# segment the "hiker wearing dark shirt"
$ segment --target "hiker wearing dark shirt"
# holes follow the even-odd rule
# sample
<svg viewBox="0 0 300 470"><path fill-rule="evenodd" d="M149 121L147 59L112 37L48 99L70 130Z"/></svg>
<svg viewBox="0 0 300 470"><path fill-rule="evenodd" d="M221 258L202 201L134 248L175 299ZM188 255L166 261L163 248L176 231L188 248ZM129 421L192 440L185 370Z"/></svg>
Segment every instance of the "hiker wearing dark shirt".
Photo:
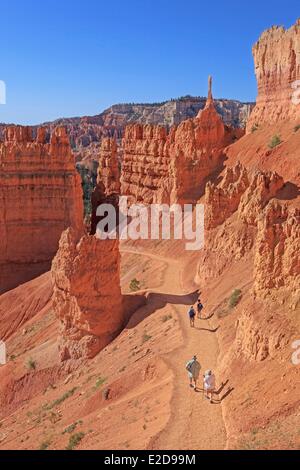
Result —
<svg viewBox="0 0 300 470"><path fill-rule="evenodd" d="M201 318L201 313L204 307L203 308L203 304L202 304L200 299L198 299L197 306L197 316L200 320Z"/></svg>
<svg viewBox="0 0 300 470"><path fill-rule="evenodd" d="M193 327L194 327L194 324L196 313L193 306L191 306L188 313L190 321L190 326Z"/></svg>

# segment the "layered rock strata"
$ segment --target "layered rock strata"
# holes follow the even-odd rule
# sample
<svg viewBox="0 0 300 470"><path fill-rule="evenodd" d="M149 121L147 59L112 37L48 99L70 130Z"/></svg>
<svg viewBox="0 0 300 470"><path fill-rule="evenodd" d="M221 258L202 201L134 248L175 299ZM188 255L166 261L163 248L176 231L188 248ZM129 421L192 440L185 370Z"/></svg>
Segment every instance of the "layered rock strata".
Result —
<svg viewBox="0 0 300 470"><path fill-rule="evenodd" d="M142 201L146 203L172 203L176 202L183 203L196 202L203 191L206 178L219 168L222 164L222 149L241 136L242 132L225 126L216 110L212 96L210 79L209 86L209 95L204 109L199 112L196 118L184 121L177 127L172 127L169 132L163 127L158 126L134 124L126 127L123 142L123 158L121 182L121 194L131 197L134 202Z"/></svg>
<svg viewBox="0 0 300 470"><path fill-rule="evenodd" d="M65 129L61 127L55 128L49 140L45 128L39 128L34 139L30 127L13 126L6 129L4 140L0 142L0 293L10 289L48 270L51 265L51 261L57 250L61 233L69 226L80 227L82 222L82 195L80 178L76 171L74 159Z"/></svg>
<svg viewBox="0 0 300 470"><path fill-rule="evenodd" d="M300 18L291 28L287 29L275 26L265 31L253 48L253 52L258 89L258 95L256 104L247 125L248 132L255 127L266 123L271 124L286 120L290 120L294 121L300 118Z"/></svg>
<svg viewBox="0 0 300 470"><path fill-rule="evenodd" d="M120 252L118 239L99 239L96 233L97 224L100 219L97 215L97 208L99 204L112 204L118 209L120 185L119 178L119 170L115 139L109 138L103 140L99 160L97 184L92 196L92 215L91 234L86 234L82 230L68 229L62 235L57 254L52 263L53 295L53 306L56 316L61 320L61 336L59 346L61 360L88 358L92 358L116 337L125 325L129 315L145 302L144 296L130 295L126 296L122 295L120 284Z"/></svg>

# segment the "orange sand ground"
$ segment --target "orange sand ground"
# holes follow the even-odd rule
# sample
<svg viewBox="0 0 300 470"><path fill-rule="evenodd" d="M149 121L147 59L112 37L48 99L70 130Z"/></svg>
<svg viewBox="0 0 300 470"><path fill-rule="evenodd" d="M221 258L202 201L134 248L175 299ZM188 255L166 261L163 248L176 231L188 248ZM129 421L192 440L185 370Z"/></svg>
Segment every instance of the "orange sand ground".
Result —
<svg viewBox="0 0 300 470"><path fill-rule="evenodd" d="M94 359L88 362L59 364L56 346L58 326L49 302L50 278L48 273L0 297L0 307L6 311L5 330L11 321L18 330L7 341L9 363L0 369L0 449L66 449L72 434L83 433L77 449L204 449L245 448L299 448L299 415L299 396L297 401L297 390L290 389L286 395L287 402L291 402L284 416L276 416L269 412L270 420L264 426L259 420L259 382L261 371L258 364L248 366L240 361L236 364L237 375L219 375L219 341L224 351L230 342L238 311L225 318L219 318L216 313L233 288L242 287L247 303L247 292L250 287L247 262L232 267L230 273L215 285L209 286L202 296L208 320L197 320L195 329L190 328L187 313L188 308L198 297L194 276L197 270L198 253L184 254L178 242L147 242L122 245L122 290L128 293L131 279L137 278L148 298L147 304L135 313L122 333ZM216 369L218 394L212 406L204 397L202 391L196 392L189 388L185 364L195 353L198 357L204 372L207 368ZM271 409L275 399L272 389L277 382L277 365L270 362L264 370L269 387L262 398ZM18 314L17 304L22 308L29 291L31 296L29 313L16 322ZM232 425L232 413L244 427L243 434L235 435ZM30 370L28 364L29 359L35 362L36 370ZM227 384L221 388L222 381ZM294 400L289 397L295 393Z"/></svg>

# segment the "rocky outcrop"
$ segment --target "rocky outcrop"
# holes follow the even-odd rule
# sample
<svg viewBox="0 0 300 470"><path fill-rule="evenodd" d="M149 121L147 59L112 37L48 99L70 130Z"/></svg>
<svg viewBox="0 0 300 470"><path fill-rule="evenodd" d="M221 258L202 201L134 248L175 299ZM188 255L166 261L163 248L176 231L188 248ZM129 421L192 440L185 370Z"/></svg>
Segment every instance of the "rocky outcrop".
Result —
<svg viewBox="0 0 300 470"><path fill-rule="evenodd" d="M160 103L124 104L116 104L105 110L100 115L59 119L53 122L44 123L47 129L47 133L51 133L57 126L66 126L70 139L71 145L76 157L76 161L87 160L98 160L98 156L102 139L106 137L112 137L118 140L123 137L125 127L130 124L137 123L144 124L159 125L169 127L174 125L178 125L183 121L191 118L195 118L201 109L205 107L206 101L206 97L196 97L188 96ZM215 106L225 125L237 128L244 128L249 117L250 113L254 106L254 103L244 103L236 100L224 99L215 99ZM0 124L0 137L8 125Z"/></svg>
<svg viewBox="0 0 300 470"><path fill-rule="evenodd" d="M249 185L248 173L245 167L238 163L234 168L227 167L223 178L219 186L216 185L211 182L207 183L205 191L205 226L207 230L212 229L220 225L234 213L238 209L241 198Z"/></svg>
<svg viewBox="0 0 300 470"><path fill-rule="evenodd" d="M278 191L284 186L284 179L275 172L261 172L257 170L253 175L249 186L241 198L238 213L239 219L246 224L256 226L260 217L262 211L268 202L270 200L275 197Z"/></svg>
<svg viewBox="0 0 300 470"><path fill-rule="evenodd" d="M134 124L126 127L123 142L123 149L124 153L123 157L121 179L121 195L130 196L133 202L153 203L170 202L170 196L175 186L175 176L171 169L171 159L168 152L167 137L167 133L166 129L160 126Z"/></svg>
<svg viewBox="0 0 300 470"><path fill-rule="evenodd" d="M298 80L300 80L300 20L298 20L295 25L286 30L282 27L273 27L264 32L253 48L253 52L255 64L255 70L258 86L258 95L256 105L250 116L247 126L248 132L255 126L265 123L271 124L290 119L294 121L300 118L300 91Z"/></svg>
<svg viewBox="0 0 300 470"><path fill-rule="evenodd" d="M169 132L161 126L141 125L135 124L126 128L123 143L123 159L121 183L122 194L130 197L135 201L142 201L146 203L187 203L196 202L203 191L206 178L222 165L222 152L224 147L241 136L241 132L225 126L216 110L211 91L211 81L210 83L209 94L205 108L198 113L197 117L183 122L177 127L172 127Z"/></svg>
<svg viewBox="0 0 300 470"><path fill-rule="evenodd" d="M53 303L54 310L62 325L62 338L60 346L61 359L65 360L70 358L93 357L115 337L124 325L125 317L120 286L120 257L118 240L99 240L94 236L85 235L81 237L73 229L69 229L62 234L58 252L52 263L52 272L54 288Z"/></svg>
<svg viewBox="0 0 300 470"><path fill-rule="evenodd" d="M82 223L82 195L80 178L75 169L75 164L68 137L65 129L61 127L56 128L49 139L44 128L39 128L34 139L30 127L13 126L6 129L5 138L0 144L0 287L0 293L10 289L48 270L51 265L51 261L57 250L61 233L69 226L80 227Z"/></svg>
<svg viewBox="0 0 300 470"><path fill-rule="evenodd" d="M117 144L115 138L104 138L101 145L98 170L97 175L97 183L91 198L92 213L91 220L91 234L95 234L97 225L100 219L97 215L97 210L98 206L104 203L112 204L117 210L119 205L120 185L120 172L117 149Z"/></svg>
<svg viewBox="0 0 300 470"><path fill-rule="evenodd" d="M120 252L118 239L102 239L96 232L97 224L100 219L97 215L97 209L100 204L113 204L118 211L119 200L120 182L116 143L114 139L108 138L103 140L101 147L96 188L92 195L92 210L91 233L87 234L80 230L69 228L62 235L57 254L52 263L53 295L53 306L56 316L60 319L62 330L60 344L60 355L62 361L70 359L92 358L116 337L125 325L129 315L145 302L144 296L125 296L121 294L120 281Z"/></svg>
<svg viewBox="0 0 300 470"><path fill-rule="evenodd" d="M284 186L283 178L273 172L262 172L258 170L248 170L239 162L237 165L231 168L227 167L221 182L217 185L210 182L206 185L205 198L205 249L201 252L199 267L199 278L204 279L215 278L222 275L225 269L234 261L238 261L251 254L256 241L259 222L264 215L264 209L276 196Z"/></svg>
<svg viewBox="0 0 300 470"><path fill-rule="evenodd" d="M271 312L265 311L264 315L259 314L266 308L262 303L258 303L257 308L252 303L244 309L236 322L236 335L233 345L233 350L236 357L243 357L248 361L254 361L259 362L263 361L269 357L275 358L279 351L288 345L291 332L290 326L284 317L273 316Z"/></svg>
<svg viewBox="0 0 300 470"><path fill-rule="evenodd" d="M220 225L228 219L231 215L237 211L239 220L248 225L256 226L260 215L269 200L273 198L284 185L284 179L274 172L262 172L258 170L252 171L247 169L239 163L233 167L227 167L225 171L223 179L219 185L215 185L210 182L206 185L205 199L206 215L206 228L211 229Z"/></svg>
<svg viewBox="0 0 300 470"><path fill-rule="evenodd" d="M299 302L300 260L299 252L300 240L300 210L295 208L290 209L285 205L280 204L278 201L271 201L267 206L264 212L263 217L259 220L254 263L255 273L255 291L260 295L264 295L268 293L270 289L279 289L283 287L293 296L296 303Z"/></svg>
<svg viewBox="0 0 300 470"><path fill-rule="evenodd" d="M120 190L120 171L117 152L117 144L116 139L112 138L104 138L101 143L98 172L98 183L101 181L104 187L104 191L107 196L111 194L119 194Z"/></svg>

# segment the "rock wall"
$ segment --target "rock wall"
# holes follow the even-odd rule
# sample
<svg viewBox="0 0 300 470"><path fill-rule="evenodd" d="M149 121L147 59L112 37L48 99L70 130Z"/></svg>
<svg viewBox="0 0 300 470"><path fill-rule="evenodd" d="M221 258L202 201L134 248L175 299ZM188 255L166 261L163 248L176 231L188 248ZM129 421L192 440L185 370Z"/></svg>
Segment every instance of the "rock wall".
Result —
<svg viewBox="0 0 300 470"><path fill-rule="evenodd" d="M263 33L258 41L253 48L253 52L258 89L258 95L256 105L250 116L247 126L249 132L254 126L266 123L270 124L289 119L292 120L300 119L300 86L296 82L300 77L300 18L293 27L287 29L275 26Z"/></svg>
<svg viewBox="0 0 300 470"><path fill-rule="evenodd" d="M60 356L62 361L70 359L92 358L116 337L125 325L129 315L145 302L145 297L136 295L122 295L120 284L120 259L119 240L99 239L96 233L96 229L99 218L96 213L99 204L112 204L118 209L120 186L120 182L116 143L114 139L108 138L102 141L98 171L97 184L92 196L92 210L91 233L87 234L81 229L70 228L63 232L59 245L59 249L52 263L53 295L53 306L56 316L61 320Z"/></svg>
<svg viewBox="0 0 300 470"><path fill-rule="evenodd" d="M269 203L265 209L263 217L258 221L258 233L256 245L254 264L255 283L254 285L255 291L258 295L265 296L271 291L269 290L284 288L286 292L290 292L290 302L295 307L299 304L300 266L300 257L299 253L300 241L300 210L296 208L289 208L274 200Z"/></svg>
<svg viewBox="0 0 300 470"><path fill-rule="evenodd" d="M207 183L205 197L205 216L206 244L201 256L201 260L199 264L199 278L204 279L220 276L231 263L239 260L249 254L254 247L258 236L260 223L266 217L265 210L269 202L273 200L285 184L283 178L274 172L265 172L248 170L239 162L234 168L227 167L220 184Z"/></svg>
<svg viewBox="0 0 300 470"><path fill-rule="evenodd" d="M12 288L50 269L51 261L57 250L59 239L63 230L72 225L79 228L82 223L82 195L80 178L75 169L74 159L65 129L60 127L55 129L48 142L45 128L39 128L34 139L30 127L15 126L6 128L4 140L0 142L0 293Z"/></svg>
<svg viewBox="0 0 300 470"><path fill-rule="evenodd" d="M175 185L175 178L174 171L171 171L171 160L168 152L167 137L167 133L166 129L160 126L135 124L126 127L123 142L123 149L124 153L123 157L121 179L121 194L130 197L133 202L153 203L168 202Z"/></svg>
<svg viewBox="0 0 300 470"><path fill-rule="evenodd" d="M219 168L222 164L222 150L228 145L242 135L242 131L226 127L216 110L211 93L211 81L206 106L198 114L196 118L184 121L177 127L172 127L169 132L161 126L143 125L136 124L126 127L123 142L123 160L121 182L121 194L131 197L135 202L143 201L145 203L195 203L203 192L206 178Z"/></svg>
<svg viewBox="0 0 300 470"><path fill-rule="evenodd" d="M105 203L110 203L117 209L119 204L120 186L120 172L117 149L117 141L113 138L103 138L101 145L99 159L99 163L97 175L97 183L91 198L92 209L91 224L91 234L95 234L97 225L100 220L96 213L99 205Z"/></svg>
<svg viewBox="0 0 300 470"><path fill-rule="evenodd" d="M127 125L136 123L158 125L170 127L174 125L178 125L185 120L196 117L199 111L205 107L206 97L198 97L186 96L181 98L171 100L160 103L115 104L97 115L80 117L64 118L51 122L45 123L48 132L52 132L57 126L66 126L71 144L73 150L77 161L88 160L98 160L98 155L103 137L113 137L120 140L124 134L124 130ZM217 111L226 125L238 128L245 128L249 116L254 106L254 103L245 103L237 100L223 99L216 99L215 103ZM0 137L7 125L0 123Z"/></svg>

